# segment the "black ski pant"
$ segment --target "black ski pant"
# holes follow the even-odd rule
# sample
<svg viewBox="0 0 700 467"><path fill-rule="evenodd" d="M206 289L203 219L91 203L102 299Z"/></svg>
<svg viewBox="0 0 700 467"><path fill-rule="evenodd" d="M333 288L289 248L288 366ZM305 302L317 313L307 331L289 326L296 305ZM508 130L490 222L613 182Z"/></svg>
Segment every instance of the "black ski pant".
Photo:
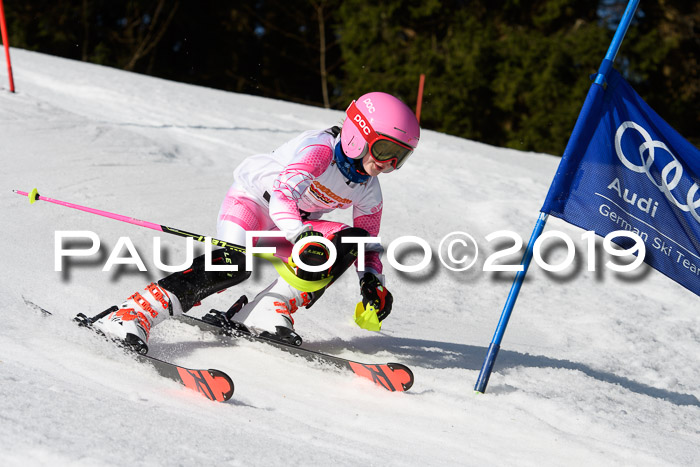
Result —
<svg viewBox="0 0 700 467"><path fill-rule="evenodd" d="M225 249L219 249L212 252L212 265L238 265L238 271L205 271L205 255L195 258L192 265L189 269L171 274L158 281L158 284L178 298L185 313L205 298L213 294L236 285L250 278L251 272L245 270L245 254ZM366 230L358 228L347 228L334 234L331 240L337 251L337 258L329 272L333 279L326 287L313 293L313 298L311 304L315 303L329 286L348 269L357 258L358 252L357 244L349 243L342 243L342 237L366 237L370 235Z"/></svg>

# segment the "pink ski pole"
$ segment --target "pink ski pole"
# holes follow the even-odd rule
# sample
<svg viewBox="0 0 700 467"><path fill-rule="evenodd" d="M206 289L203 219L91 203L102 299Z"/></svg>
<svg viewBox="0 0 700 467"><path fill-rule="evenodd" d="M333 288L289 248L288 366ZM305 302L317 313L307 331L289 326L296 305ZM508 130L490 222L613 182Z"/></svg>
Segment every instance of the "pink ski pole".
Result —
<svg viewBox="0 0 700 467"><path fill-rule="evenodd" d="M96 209L39 195L36 187L30 193L17 190L12 190L17 194L28 197L31 205L38 201L43 201L94 214L127 223L182 237L189 237L199 242L204 242L210 237L149 222L122 215ZM332 280L332 276L316 281L308 281L298 278L289 264L270 253L253 253L253 255L271 262L280 276L291 285L299 290L310 292L318 290L324 287ZM226 248L240 254L245 254L245 247L220 240L211 237L211 243L216 246Z"/></svg>

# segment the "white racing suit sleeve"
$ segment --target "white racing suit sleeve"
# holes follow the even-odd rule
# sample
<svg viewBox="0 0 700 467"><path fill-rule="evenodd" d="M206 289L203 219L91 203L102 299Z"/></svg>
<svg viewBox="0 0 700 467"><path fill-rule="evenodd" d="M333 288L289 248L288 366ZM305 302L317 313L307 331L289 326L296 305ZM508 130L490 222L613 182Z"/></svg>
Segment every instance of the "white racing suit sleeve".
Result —
<svg viewBox="0 0 700 467"><path fill-rule="evenodd" d="M333 152L329 146L319 144L307 146L301 149L290 163L282 171L273 182L273 191L270 195L269 208L269 213L276 226L284 233L287 240L292 244L302 232L312 228L303 224L299 210L298 203L306 189L310 186L314 179L322 174L328 167L333 159Z"/></svg>

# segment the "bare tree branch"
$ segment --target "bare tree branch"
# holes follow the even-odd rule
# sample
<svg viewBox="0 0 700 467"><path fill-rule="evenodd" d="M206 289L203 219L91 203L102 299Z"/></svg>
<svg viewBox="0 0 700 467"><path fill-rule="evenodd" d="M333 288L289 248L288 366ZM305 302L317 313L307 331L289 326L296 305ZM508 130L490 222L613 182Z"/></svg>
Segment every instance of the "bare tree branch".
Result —
<svg viewBox="0 0 700 467"><path fill-rule="evenodd" d="M320 49L319 53L320 61L321 88L322 92L324 107L330 109L330 105L328 93L328 84L326 62L325 18L323 12L323 2L315 5L318 20L319 30L319 37Z"/></svg>
<svg viewBox="0 0 700 467"><path fill-rule="evenodd" d="M142 58L148 55L159 43L173 19L180 2L175 2L168 16L162 24L158 27L159 19L167 0L159 0L152 18L149 24L146 34L142 36L138 43L130 60L124 68L126 70L133 70L137 62ZM142 16L134 21L133 28L141 24Z"/></svg>

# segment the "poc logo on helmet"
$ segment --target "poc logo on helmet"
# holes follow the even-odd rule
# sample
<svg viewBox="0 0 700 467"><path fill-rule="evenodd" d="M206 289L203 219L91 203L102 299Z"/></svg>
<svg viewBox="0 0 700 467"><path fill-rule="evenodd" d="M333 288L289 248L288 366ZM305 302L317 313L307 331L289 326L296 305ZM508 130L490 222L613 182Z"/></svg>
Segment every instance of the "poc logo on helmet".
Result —
<svg viewBox="0 0 700 467"><path fill-rule="evenodd" d="M354 120L358 125L361 129L364 134L368 136L370 135L370 130L367 124L364 120L360 114L356 114L354 118Z"/></svg>
<svg viewBox="0 0 700 467"><path fill-rule="evenodd" d="M369 114L374 113L376 109L375 108L370 98L368 98L363 101L367 108Z"/></svg>

